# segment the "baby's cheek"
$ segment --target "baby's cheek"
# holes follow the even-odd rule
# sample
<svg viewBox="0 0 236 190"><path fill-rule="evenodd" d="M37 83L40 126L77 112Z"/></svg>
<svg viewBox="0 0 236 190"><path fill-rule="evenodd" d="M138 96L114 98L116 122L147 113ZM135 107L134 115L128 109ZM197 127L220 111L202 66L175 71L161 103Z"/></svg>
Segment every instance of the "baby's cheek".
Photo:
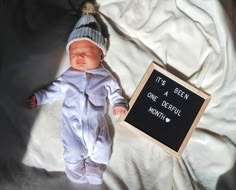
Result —
<svg viewBox="0 0 236 190"><path fill-rule="evenodd" d="M70 57L70 62L73 63L75 62L75 57Z"/></svg>

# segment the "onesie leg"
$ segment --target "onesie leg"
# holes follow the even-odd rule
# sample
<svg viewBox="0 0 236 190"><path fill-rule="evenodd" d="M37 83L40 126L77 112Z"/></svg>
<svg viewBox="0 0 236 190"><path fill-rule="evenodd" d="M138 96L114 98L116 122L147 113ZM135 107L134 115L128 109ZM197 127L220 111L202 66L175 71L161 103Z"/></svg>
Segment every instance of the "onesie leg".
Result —
<svg viewBox="0 0 236 190"><path fill-rule="evenodd" d="M96 184L94 185L102 184L103 180L103 177L102 177L110 158L111 150L111 140L109 134L109 132L106 126L106 125L102 127L101 126L95 145L92 154L91 154L89 159L87 159L85 164L86 168L86 175L87 179L90 184Z"/></svg>
<svg viewBox="0 0 236 190"><path fill-rule="evenodd" d="M66 171L65 171L67 176L70 180L71 181L75 183L86 183L87 181L85 175L84 177L85 171L85 158L87 154L87 151L84 146L80 139L77 137L69 127L63 127L62 132L62 140L64 147L64 158L66 165Z"/></svg>
<svg viewBox="0 0 236 190"><path fill-rule="evenodd" d="M102 126L99 131L94 147L91 156L90 154L90 158L93 162L100 163L106 165L108 164L110 158L111 152L111 145L112 143L109 134L108 128L105 122L105 126Z"/></svg>

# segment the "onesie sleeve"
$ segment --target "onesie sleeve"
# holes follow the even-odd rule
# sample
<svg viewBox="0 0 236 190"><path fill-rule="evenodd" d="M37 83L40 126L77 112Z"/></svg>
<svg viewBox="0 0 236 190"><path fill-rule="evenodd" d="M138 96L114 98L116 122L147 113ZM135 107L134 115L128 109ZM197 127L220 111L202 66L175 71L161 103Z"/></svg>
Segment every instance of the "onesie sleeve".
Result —
<svg viewBox="0 0 236 190"><path fill-rule="evenodd" d="M120 106L123 107L128 110L128 104L126 100L122 95L122 90L119 85L115 78L112 78L109 82L107 86L106 87L108 91L108 98L113 108L116 107Z"/></svg>
<svg viewBox="0 0 236 190"><path fill-rule="evenodd" d="M66 90L66 86L63 82L62 77L59 77L59 78L50 84L47 88L43 89L40 90L34 93L35 97L36 95L37 103L38 105L50 103L60 99L64 97Z"/></svg>

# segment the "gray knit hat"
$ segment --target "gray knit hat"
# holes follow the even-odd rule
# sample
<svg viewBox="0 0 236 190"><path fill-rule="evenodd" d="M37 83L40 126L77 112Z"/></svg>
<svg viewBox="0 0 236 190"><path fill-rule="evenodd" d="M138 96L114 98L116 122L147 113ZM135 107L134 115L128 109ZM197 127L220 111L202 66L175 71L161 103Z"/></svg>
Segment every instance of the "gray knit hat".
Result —
<svg viewBox="0 0 236 190"><path fill-rule="evenodd" d="M66 50L69 54L69 48L72 43L76 41L85 40L87 40L93 43L102 50L102 51L105 56L106 52L106 41L103 35L102 34L101 26L100 25L97 21L93 14L94 12L94 10L93 10L89 12L86 10L84 11L82 10L84 14L81 17L77 22L72 32L70 33L66 47ZM92 8L90 7L89 7L90 9Z"/></svg>

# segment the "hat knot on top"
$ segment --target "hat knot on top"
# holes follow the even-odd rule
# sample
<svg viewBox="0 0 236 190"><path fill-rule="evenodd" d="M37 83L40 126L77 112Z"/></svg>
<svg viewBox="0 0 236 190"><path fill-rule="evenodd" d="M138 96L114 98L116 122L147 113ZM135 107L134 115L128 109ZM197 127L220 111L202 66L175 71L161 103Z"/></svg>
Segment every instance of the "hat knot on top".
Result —
<svg viewBox="0 0 236 190"><path fill-rule="evenodd" d="M90 2L86 2L83 6L81 11L82 11L83 14L95 14L96 12L94 4L93 4Z"/></svg>
<svg viewBox="0 0 236 190"><path fill-rule="evenodd" d="M95 9L93 4L89 3L85 3L85 4L82 9L83 14L77 22L74 27L72 32L70 33L66 47L66 50L69 54L69 48L72 43L76 41L85 40L87 40L93 43L102 50L102 51L105 56L106 52L106 41L102 33L101 27L99 23L97 21L93 14L95 14Z"/></svg>

